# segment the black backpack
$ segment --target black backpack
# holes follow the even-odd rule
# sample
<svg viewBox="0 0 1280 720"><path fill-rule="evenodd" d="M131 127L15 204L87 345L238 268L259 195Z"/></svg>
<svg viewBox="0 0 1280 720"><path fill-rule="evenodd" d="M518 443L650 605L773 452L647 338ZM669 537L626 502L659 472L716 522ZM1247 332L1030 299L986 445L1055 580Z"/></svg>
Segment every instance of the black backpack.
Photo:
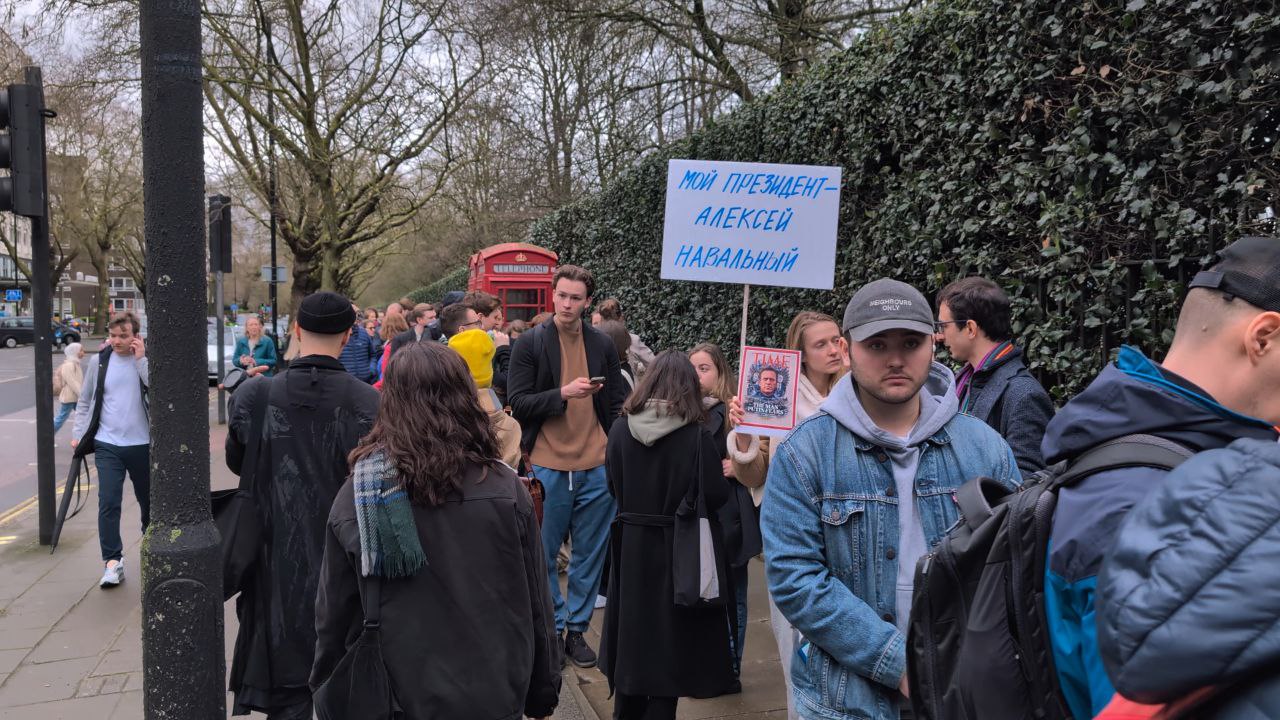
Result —
<svg viewBox="0 0 1280 720"><path fill-rule="evenodd" d="M1129 435L1097 446L1078 457L1035 473L1019 490L1011 491L989 478L978 478L963 485L955 495L962 517L937 547L917 564L909 631L907 660L913 712L918 720L1069 720L1072 716L1059 689L1047 627L1043 580L1051 528L1059 490L1095 473L1127 467L1151 467L1172 470L1192 453L1174 442L1148 435Z"/></svg>

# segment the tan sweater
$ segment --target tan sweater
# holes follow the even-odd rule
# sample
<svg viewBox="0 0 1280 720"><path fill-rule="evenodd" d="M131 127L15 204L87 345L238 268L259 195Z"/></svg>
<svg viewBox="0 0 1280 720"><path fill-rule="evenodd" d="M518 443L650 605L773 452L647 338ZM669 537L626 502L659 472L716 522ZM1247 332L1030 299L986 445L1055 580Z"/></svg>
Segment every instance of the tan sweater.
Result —
<svg viewBox="0 0 1280 720"><path fill-rule="evenodd" d="M478 390L478 398L482 409L488 413L498 441L502 461L513 468L518 468L521 458L521 450L520 446L521 434L520 424L511 416L507 413L501 405L495 402L495 396L492 390L486 387Z"/></svg>
<svg viewBox="0 0 1280 720"><path fill-rule="evenodd" d="M83 370L79 361L65 360L58 370L62 380L63 387L59 395L59 402L64 403L74 403L79 399L83 382Z"/></svg>
<svg viewBox="0 0 1280 720"><path fill-rule="evenodd" d="M607 439L596 415L592 396L567 400L563 415L548 419L542 426L530 457L533 464L560 471L583 471L604 465ZM582 377L589 377L589 373L581 323L577 326L576 333L557 324L561 355L561 385Z"/></svg>

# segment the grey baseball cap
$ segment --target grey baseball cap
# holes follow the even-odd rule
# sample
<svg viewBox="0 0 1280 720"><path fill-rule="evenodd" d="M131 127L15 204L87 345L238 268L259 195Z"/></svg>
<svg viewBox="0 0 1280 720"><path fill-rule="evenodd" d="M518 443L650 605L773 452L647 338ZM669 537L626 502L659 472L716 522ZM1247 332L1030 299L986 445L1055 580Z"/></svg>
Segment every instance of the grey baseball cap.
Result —
<svg viewBox="0 0 1280 720"><path fill-rule="evenodd" d="M887 330L900 329L930 335L935 331L932 311L923 295L910 285L893 279L881 278L865 285L854 294L847 306L843 318L842 329L855 341L862 341Z"/></svg>

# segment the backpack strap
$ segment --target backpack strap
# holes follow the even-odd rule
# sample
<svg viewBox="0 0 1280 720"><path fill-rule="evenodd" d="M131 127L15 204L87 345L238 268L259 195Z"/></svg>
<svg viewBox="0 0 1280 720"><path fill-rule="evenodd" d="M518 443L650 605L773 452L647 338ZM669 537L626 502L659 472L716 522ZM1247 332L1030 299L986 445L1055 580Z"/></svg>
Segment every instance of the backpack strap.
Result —
<svg viewBox="0 0 1280 720"><path fill-rule="evenodd" d="M1131 434L1107 442L1090 449L1071 462L1066 470L1050 481L1050 489L1055 490L1072 485L1090 475L1111 470L1134 467L1147 467L1172 470L1195 453L1191 450L1175 442L1149 434Z"/></svg>

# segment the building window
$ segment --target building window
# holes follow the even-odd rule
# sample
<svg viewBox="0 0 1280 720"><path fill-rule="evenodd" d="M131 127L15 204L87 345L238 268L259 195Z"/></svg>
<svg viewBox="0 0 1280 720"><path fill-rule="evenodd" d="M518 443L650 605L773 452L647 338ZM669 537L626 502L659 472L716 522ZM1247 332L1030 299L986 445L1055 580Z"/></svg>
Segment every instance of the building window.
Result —
<svg viewBox="0 0 1280 720"><path fill-rule="evenodd" d="M16 265L13 259L7 255L0 255L0 280L14 281L17 280L16 271Z"/></svg>

